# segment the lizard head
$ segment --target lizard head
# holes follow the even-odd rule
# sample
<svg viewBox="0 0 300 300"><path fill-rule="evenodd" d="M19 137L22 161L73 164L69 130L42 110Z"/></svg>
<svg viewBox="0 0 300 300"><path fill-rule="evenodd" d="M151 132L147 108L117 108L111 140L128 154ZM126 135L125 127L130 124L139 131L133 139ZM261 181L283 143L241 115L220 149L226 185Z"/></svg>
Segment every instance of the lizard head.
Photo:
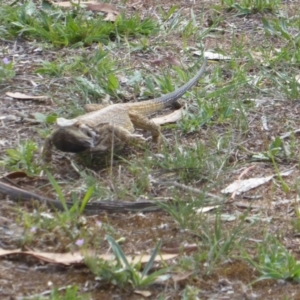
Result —
<svg viewBox="0 0 300 300"><path fill-rule="evenodd" d="M79 153L91 149L93 146L93 137L88 135L88 133L81 130L77 127L71 126L65 127L59 127L52 133L51 137L51 141L54 146L59 150L65 152Z"/></svg>

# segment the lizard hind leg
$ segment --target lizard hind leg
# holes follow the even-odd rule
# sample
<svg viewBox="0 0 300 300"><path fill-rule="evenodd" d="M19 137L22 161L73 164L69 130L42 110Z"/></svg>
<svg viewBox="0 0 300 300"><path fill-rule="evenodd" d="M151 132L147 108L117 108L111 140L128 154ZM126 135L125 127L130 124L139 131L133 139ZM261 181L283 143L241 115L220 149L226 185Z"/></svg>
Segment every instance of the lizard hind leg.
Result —
<svg viewBox="0 0 300 300"><path fill-rule="evenodd" d="M129 116L131 121L137 129L138 128L143 129L151 132L153 142L157 144L160 140L161 134L159 125L154 123L153 121L146 117L142 115L137 113L138 112L131 112L133 111L129 112Z"/></svg>
<svg viewBox="0 0 300 300"><path fill-rule="evenodd" d="M85 112L91 112L103 109L104 108L109 105L95 104L85 104L84 107Z"/></svg>

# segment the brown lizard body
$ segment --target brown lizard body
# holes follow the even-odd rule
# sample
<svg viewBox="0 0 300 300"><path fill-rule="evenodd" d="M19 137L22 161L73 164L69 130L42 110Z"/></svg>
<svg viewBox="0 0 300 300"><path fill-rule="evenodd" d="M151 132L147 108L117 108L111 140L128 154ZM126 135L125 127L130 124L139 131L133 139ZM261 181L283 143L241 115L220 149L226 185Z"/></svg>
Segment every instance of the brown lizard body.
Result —
<svg viewBox="0 0 300 300"><path fill-rule="evenodd" d="M134 133L135 128L145 129L151 132L153 141L158 143L160 136L160 126L151 121L147 116L173 104L196 83L203 74L206 66L207 58L204 62L197 74L185 84L181 87L173 92L155 99L143 101L135 103L129 103L106 105L90 104L85 106L86 114L77 117L72 119L57 118L57 126L52 133L46 140L43 149L43 156L46 161L51 161L52 145L62 151L66 152L101 151L110 151L112 144L117 146L126 143L140 143L146 141L143 137Z"/></svg>

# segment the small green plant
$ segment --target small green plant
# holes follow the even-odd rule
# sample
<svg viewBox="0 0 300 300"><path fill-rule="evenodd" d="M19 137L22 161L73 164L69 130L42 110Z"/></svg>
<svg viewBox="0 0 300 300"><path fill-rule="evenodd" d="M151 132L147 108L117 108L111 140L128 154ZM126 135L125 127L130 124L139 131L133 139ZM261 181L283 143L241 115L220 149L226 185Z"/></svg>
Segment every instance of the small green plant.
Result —
<svg viewBox="0 0 300 300"><path fill-rule="evenodd" d="M263 243L257 246L258 253L257 254L257 258L253 259L244 251L243 257L262 275L257 279L253 283L264 280L269 279L280 280L278 279L286 280L290 280L300 282L300 265L291 253L273 236L267 235Z"/></svg>
<svg viewBox="0 0 300 300"><path fill-rule="evenodd" d="M188 229L191 230L195 230L201 226L202 222L206 222L204 221L202 216L197 214L195 211L196 210L203 206L203 196L202 199L193 199L190 204L185 201L182 201L180 196L178 196L178 201L177 199L171 203L158 203L159 206L164 209L167 213L171 215L173 219L178 223L180 229L184 230ZM195 220L197 215L197 222Z"/></svg>
<svg viewBox="0 0 300 300"><path fill-rule="evenodd" d="M283 141L280 137L276 137L270 144L267 151L259 153L252 155L253 159L262 160L270 160L281 153L282 153L283 147Z"/></svg>
<svg viewBox="0 0 300 300"><path fill-rule="evenodd" d="M187 285L182 293L182 300L196 300L201 299L198 296L200 292L200 289L194 286Z"/></svg>
<svg viewBox="0 0 300 300"><path fill-rule="evenodd" d="M276 35L274 36L280 37L287 41L295 42L299 41L300 36L298 34L295 38L289 31L288 28L288 20L284 19L284 18L269 20L265 18L262 18L263 25L265 30L267 34L272 35Z"/></svg>
<svg viewBox="0 0 300 300"><path fill-rule="evenodd" d="M227 6L228 9L231 10L237 11L238 15L245 15L259 13L273 13L277 12L278 8L279 5L281 1L279 0L221 0L221 4Z"/></svg>
<svg viewBox="0 0 300 300"><path fill-rule="evenodd" d="M149 190L150 186L149 175L148 170L139 166L136 166L135 164L128 162L130 166L129 165L129 170L134 177L135 179L132 185L131 191L132 191L134 195L140 195L144 193Z"/></svg>
<svg viewBox="0 0 300 300"><path fill-rule="evenodd" d="M182 22L183 24L182 28L180 28L182 31L182 37L184 42L184 46L186 47L188 46L188 42L187 42L190 37L196 34L198 35L199 33L198 23L195 15L193 10L191 10L189 20L188 22Z"/></svg>
<svg viewBox="0 0 300 300"><path fill-rule="evenodd" d="M161 168L165 172L173 174L175 173L177 178L179 178L185 182L192 180L196 177L199 178L206 178L206 175L213 176L213 171L211 170L216 170L220 164L224 163L224 158L225 157L221 156L215 159L215 152L209 153L208 149L200 142L198 142L193 145L182 145L179 139L171 146L166 144L160 156L153 154L150 158L148 153L146 153L147 157L145 158L149 166L155 166Z"/></svg>
<svg viewBox="0 0 300 300"><path fill-rule="evenodd" d="M252 155L254 159L263 160L270 160L272 163L275 169L277 175L281 183L283 191L287 193L289 190L289 188L287 184L283 179L275 159L276 155L279 156L283 149L283 141L280 137L276 137L273 142L269 145L269 147L268 151Z"/></svg>
<svg viewBox="0 0 300 300"><path fill-rule="evenodd" d="M158 6L158 10L161 16L161 18L165 21L166 21L171 18L172 15L177 11L178 11L178 6L175 5L171 7L170 8L166 13L161 7L162 6Z"/></svg>
<svg viewBox="0 0 300 300"><path fill-rule="evenodd" d="M230 230L225 230L222 222L222 218L221 214L217 211L215 215L215 223L213 229L207 228L203 228L202 232L203 236L203 242L204 246L208 251L206 258L207 274L210 274L213 270L217 262L239 248L239 245L243 243L246 238L245 225L245 217L240 218L239 223L235 227Z"/></svg>
<svg viewBox="0 0 300 300"><path fill-rule="evenodd" d="M13 62L11 61L6 57L1 60L0 61L0 83L7 81L11 79L15 76L15 72L13 66Z"/></svg>
<svg viewBox="0 0 300 300"><path fill-rule="evenodd" d="M291 221L293 222L291 222L294 229L297 233L300 231L300 210L298 206L296 204L295 206L295 210L294 208L295 212L296 218ZM298 194L299 196L299 192L298 190Z"/></svg>
<svg viewBox="0 0 300 300"><path fill-rule="evenodd" d="M47 175L49 180L51 184L55 190L62 205L64 209L65 214L66 215L62 216L62 219L68 218L66 219L73 219L77 216L81 215L83 212L88 202L92 196L94 191L94 186L90 186L81 202L78 198L76 194L77 193L72 193L73 206L69 207L68 208L67 202L64 196L61 188L53 176L47 170Z"/></svg>
<svg viewBox="0 0 300 300"><path fill-rule="evenodd" d="M81 293L79 295L79 290L78 286L69 286L67 287L62 288L64 289L58 288L54 288L51 292L49 296L50 297L39 296L32 298L33 297L28 298L24 298L24 300L28 299L39 300L81 300L90 299L90 298L86 293L85 295Z"/></svg>
<svg viewBox="0 0 300 300"><path fill-rule="evenodd" d="M55 123L57 118L57 114L54 114L56 113L46 115L38 112L37 112L33 114L35 119L40 122L43 123L47 124L51 124Z"/></svg>
<svg viewBox="0 0 300 300"><path fill-rule="evenodd" d="M42 66L37 69L36 72L37 73L42 74L46 74L52 76L59 77L63 77L61 76L65 75L66 63L64 62L57 62L43 61L42 64Z"/></svg>
<svg viewBox="0 0 300 300"><path fill-rule="evenodd" d="M25 142L20 144L17 149L7 149L6 152L7 156L4 157L3 163L11 169L14 170L22 170L26 171L29 175L36 175L41 169L41 168L34 160L35 155L38 151L38 147L36 143L32 141L27 141Z"/></svg>
<svg viewBox="0 0 300 300"><path fill-rule="evenodd" d="M196 107L197 113L193 112L186 112L183 117L178 124L179 129L183 131L185 133L190 133L199 131L202 126L210 123L215 113L215 110L213 106L209 104L205 103L200 107Z"/></svg>
<svg viewBox="0 0 300 300"><path fill-rule="evenodd" d="M106 282L109 282L120 287L128 286L132 286L132 288L143 288L155 283L156 280L166 280L170 278L170 276L161 276L167 273L169 269L161 269L150 274L148 274L153 266L154 260L158 253L161 246L161 242L158 243L150 258L148 262L145 266L142 272L140 272L140 263L137 264L129 263L128 259L119 245L112 237L107 235L106 238L115 256L115 260L113 261L96 260L95 258L86 258L86 262L89 267L94 274L98 277L98 280L102 280Z"/></svg>
<svg viewBox="0 0 300 300"><path fill-rule="evenodd" d="M89 240L89 238L94 240L98 238L93 237L92 231L88 232L84 225L86 221L83 215L86 206L94 191L94 186L89 187L81 201L75 192L72 193L72 199L73 201L71 205L67 202L63 194L61 187L51 174L47 171L46 171L49 181L54 188L61 203L63 211L60 210L55 213L55 217L49 214L45 214L42 207L38 208L35 213L27 213L23 211L21 213L22 224L24 228L24 235L21 241L22 245L28 244L40 237L41 232L50 232L59 228L60 231L68 237L71 243L67 246L68 248L73 245L74 240ZM75 244L78 246L82 246L82 244Z"/></svg>

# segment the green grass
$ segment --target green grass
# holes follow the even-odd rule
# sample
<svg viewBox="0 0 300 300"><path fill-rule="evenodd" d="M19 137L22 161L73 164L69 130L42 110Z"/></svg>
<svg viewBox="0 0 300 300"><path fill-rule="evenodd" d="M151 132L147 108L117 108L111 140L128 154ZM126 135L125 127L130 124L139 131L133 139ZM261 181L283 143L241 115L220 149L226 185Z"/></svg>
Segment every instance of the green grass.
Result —
<svg viewBox="0 0 300 300"><path fill-rule="evenodd" d="M294 231L299 231L299 214L296 209L296 220L276 216L272 222L264 224L265 217L277 212L256 208L255 196L269 204L284 197L294 200L299 190L299 179L279 176L287 167L299 165L299 144L296 133L285 139L280 138L282 133L297 129L297 104L300 88L298 79L300 55L299 44L300 18L288 16L278 0L222 0L214 9L198 7L189 11L171 5L168 9L158 8L155 16L143 18L136 14L122 13L116 22L105 22L103 17L81 9L66 11L50 6L37 7L31 2L2 5L0 13L0 36L11 41L19 37L24 45L28 42L43 48L43 61L34 61L30 75L37 84L36 88L52 96L51 106L36 107L33 117L41 123L34 128L38 134L2 152L1 167L4 172L22 170L36 179L48 180L46 184L40 185L34 191L47 195L55 195L62 203L64 211L46 215L44 207L18 212L18 225L23 227L23 235L17 245L40 249L51 248L55 252L91 249L107 251L105 237L116 259L109 262L92 257L85 258L89 269L101 282L124 290L147 289L152 290L157 279L169 280L172 273L193 272L176 291L184 299L200 299L203 295L197 280L213 279L226 262L239 258L253 267L258 273L252 283L267 279L299 282L299 267L295 255L284 246L281 237L275 238L270 235L278 231L286 232L292 222ZM206 73L195 87L180 99L186 106L183 118L175 124L169 124L161 127L165 138L161 145L153 147L151 143L144 149L128 147L114 155L58 156L49 171L39 160L39 148L58 116L70 118L82 114L84 103L101 103L108 94L112 102L117 103L150 99L174 90L185 82L196 72L200 62L195 53L204 49L229 56L230 60L210 60ZM156 201L163 212L155 214L137 214L84 216L84 208L90 200L140 201L145 199ZM276 180L260 189L244 194L253 198L222 196L220 192L226 185L237 179L250 165L255 168L243 176L247 178L277 174ZM17 86L22 72L19 57L0 62L0 83L8 90L23 89L24 85ZM171 269L153 263L161 248L179 248L180 256L170 263ZM126 257L127 252L147 251L153 255L147 264L130 265ZM53 290L49 299L82 299L78 285L64 291ZM277 113L291 103L296 105L289 113L281 115ZM184 245L194 244L194 252L184 252ZM209 213L200 213L199 208L215 206ZM180 64L167 65L167 55ZM240 208L239 202L247 203L249 209ZM166 294L163 290L156 299L163 299ZM65 201L73 201L73 206L68 208ZM262 128L265 119L270 130ZM252 239L262 241L253 246ZM1 56L10 57L4 49ZM116 239L123 240L122 249ZM242 17L247 14L248 25ZM253 22L255 27L246 27ZM260 105L259 100L268 100ZM290 231L285 238L290 239Z"/></svg>
<svg viewBox="0 0 300 300"><path fill-rule="evenodd" d="M267 235L262 244L257 245L257 259L253 259L249 257L245 252L244 254L246 259L261 275L252 283L268 279L281 280L300 282L300 266L294 256L289 252L287 248L282 245L274 236Z"/></svg>
<svg viewBox="0 0 300 300"><path fill-rule="evenodd" d="M245 15L260 13L273 13L278 12L279 5L281 1L277 0L220 0L221 4L225 6L228 10L232 10L236 12L238 16Z"/></svg>
<svg viewBox="0 0 300 300"><path fill-rule="evenodd" d="M79 295L79 290L78 286L74 285L75 286L69 286L63 289L60 289L56 288L52 290L49 297L39 296L32 298L33 297L28 298L24 298L24 300L28 299L41 300L80 300L78 299L86 300L90 299L90 296L87 294L83 295L81 292Z"/></svg>
<svg viewBox="0 0 300 300"><path fill-rule="evenodd" d="M3 25L3 33L9 39L21 34L30 39L36 39L49 42L56 47L68 47L66 46L79 47L89 45L92 43L97 42L106 44L111 40L127 37L152 34L158 31L158 27L154 21L148 18L143 20L137 15L133 16L128 19L124 15L120 15L114 23L104 21L102 17L90 18L89 14L84 9L80 9L69 12L65 12L58 8L51 6L46 8L38 9L33 2L27 2L23 4L16 3L13 7L4 5L0 15L0 21Z"/></svg>

